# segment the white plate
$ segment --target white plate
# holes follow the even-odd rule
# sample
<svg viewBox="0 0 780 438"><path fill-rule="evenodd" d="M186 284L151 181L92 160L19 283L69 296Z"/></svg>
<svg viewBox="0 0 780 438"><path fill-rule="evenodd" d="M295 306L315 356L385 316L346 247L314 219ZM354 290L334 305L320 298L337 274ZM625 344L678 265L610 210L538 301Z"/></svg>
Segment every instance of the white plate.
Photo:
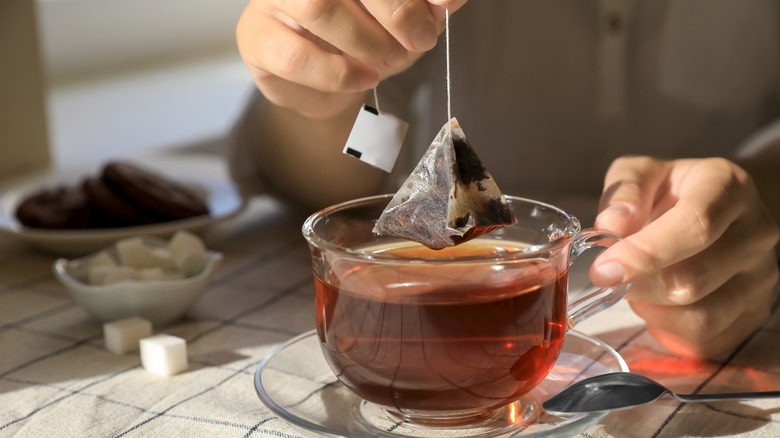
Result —
<svg viewBox="0 0 780 438"><path fill-rule="evenodd" d="M20 202L27 196L44 187L78 184L85 175L97 175L101 166L73 172L40 176L16 185L0 194L0 234L23 241L47 252L63 256L77 256L96 251L112 244L119 239L139 235L145 235L166 238L178 230L196 232L239 213L247 204L230 179L222 160L219 156L197 155L165 155L143 160L128 160L190 188L203 196L209 206L210 214L181 220L130 227L94 229L63 230L36 229L24 227L16 218L15 211Z"/></svg>

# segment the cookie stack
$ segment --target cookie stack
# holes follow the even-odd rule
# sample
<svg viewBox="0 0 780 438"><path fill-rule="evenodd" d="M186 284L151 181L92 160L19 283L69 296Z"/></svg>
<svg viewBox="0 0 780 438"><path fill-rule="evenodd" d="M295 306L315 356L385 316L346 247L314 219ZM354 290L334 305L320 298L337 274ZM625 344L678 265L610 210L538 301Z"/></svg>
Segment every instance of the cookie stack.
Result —
<svg viewBox="0 0 780 438"><path fill-rule="evenodd" d="M196 193L173 181L128 162L112 162L103 166L99 175L86 177L79 186L62 186L42 189L23 200L16 209L17 218L25 227L52 229L80 229L125 227L165 222L209 214L209 207Z"/></svg>

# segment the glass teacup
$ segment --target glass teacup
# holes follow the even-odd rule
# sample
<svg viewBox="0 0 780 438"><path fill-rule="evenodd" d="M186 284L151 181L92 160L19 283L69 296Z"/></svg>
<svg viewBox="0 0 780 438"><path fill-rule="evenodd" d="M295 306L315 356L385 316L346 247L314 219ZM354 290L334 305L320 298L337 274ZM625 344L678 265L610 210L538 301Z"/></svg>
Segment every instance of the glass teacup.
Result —
<svg viewBox="0 0 780 438"><path fill-rule="evenodd" d="M316 290L317 332L324 357L338 379L365 402L361 410L380 409L411 423L439 426L453 426L476 423L515 403L546 378L559 356L566 332L577 323L621 300L630 285L599 289L574 302L568 303L568 270L579 254L593 247L609 247L620 238L597 229L582 230L577 219L554 206L527 199L507 197L518 223L454 247L435 251L414 242L373 234L373 225L392 196L382 195L338 204L311 215L302 228L311 250Z"/></svg>

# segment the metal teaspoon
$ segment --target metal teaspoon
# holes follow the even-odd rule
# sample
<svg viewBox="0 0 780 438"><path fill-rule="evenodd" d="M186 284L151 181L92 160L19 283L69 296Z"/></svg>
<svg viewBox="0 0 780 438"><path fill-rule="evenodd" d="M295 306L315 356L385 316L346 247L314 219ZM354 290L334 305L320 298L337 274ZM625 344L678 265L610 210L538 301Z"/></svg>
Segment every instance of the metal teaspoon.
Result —
<svg viewBox="0 0 780 438"><path fill-rule="evenodd" d="M738 400L772 398L780 398L780 391L709 394L676 394L660 384L642 375L628 372L617 372L592 377L572 384L559 393L543 403L543 409L552 414L571 414L576 413L599 412L628 408L648 403L656 400L664 394L668 394L680 402L710 402L726 400Z"/></svg>

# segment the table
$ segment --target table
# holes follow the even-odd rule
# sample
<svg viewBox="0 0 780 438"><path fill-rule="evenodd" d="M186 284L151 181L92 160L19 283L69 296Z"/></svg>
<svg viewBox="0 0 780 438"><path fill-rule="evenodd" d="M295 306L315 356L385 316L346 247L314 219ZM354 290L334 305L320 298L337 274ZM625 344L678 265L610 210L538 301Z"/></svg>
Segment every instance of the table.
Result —
<svg viewBox="0 0 780 438"><path fill-rule="evenodd" d="M305 215L289 211L269 198L258 197L242 214L213 228L204 236L210 248L223 252L226 257L209 289L183 321L154 331L186 338L190 365L186 372L167 378L148 373L142 368L138 354L114 355L104 349L101 324L91 319L71 298L50 272L54 257L7 239L0 242L0 437L262 437L297 438L303 435L267 410L255 394L252 378L260 360L277 344L314 327L313 288L308 250L299 230ZM701 362L681 358L664 351L648 334L641 321L624 301L576 327L605 341L621 353L632 370L658 380L681 392L717 392L780 389L780 312L733 353L721 361ZM725 436L780 437L780 400L686 405L665 399L644 407L611 413L580 436L590 438L613 437L706 437Z"/></svg>

